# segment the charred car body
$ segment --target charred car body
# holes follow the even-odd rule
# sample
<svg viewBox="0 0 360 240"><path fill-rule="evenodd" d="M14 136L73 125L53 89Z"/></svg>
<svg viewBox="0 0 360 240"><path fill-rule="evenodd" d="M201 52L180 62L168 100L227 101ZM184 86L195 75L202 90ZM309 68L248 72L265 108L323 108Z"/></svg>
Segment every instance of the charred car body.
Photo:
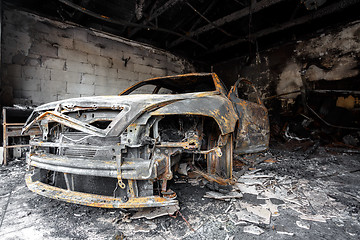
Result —
<svg viewBox="0 0 360 240"><path fill-rule="evenodd" d="M258 98L256 103L238 98L238 85L247 80L238 80L228 93L215 73L209 74L190 74L149 79L138 83L116 96L87 97L64 100L43 105L36 108L23 128L24 133L37 123L43 134L30 140L31 149L27 157L29 170L26 176L26 182L29 189L41 195L70 202L92 206L114 208L132 208L165 206L177 204L176 194L168 188L167 182L173 178L173 172L180 162L187 161L202 175L209 180L225 184L232 182L232 163L233 151L240 154L263 151L268 148L269 130L267 111ZM142 88L148 89L152 87L152 94L134 94Z"/></svg>

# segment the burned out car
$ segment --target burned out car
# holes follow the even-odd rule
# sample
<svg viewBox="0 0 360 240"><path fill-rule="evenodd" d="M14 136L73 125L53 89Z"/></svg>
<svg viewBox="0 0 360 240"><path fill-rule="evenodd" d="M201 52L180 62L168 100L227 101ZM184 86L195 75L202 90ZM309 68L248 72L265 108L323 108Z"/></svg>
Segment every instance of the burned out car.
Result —
<svg viewBox="0 0 360 240"><path fill-rule="evenodd" d="M133 208L167 206L177 204L176 194L168 188L168 181L172 179L175 170L181 162L186 162L198 173L210 181L215 181L221 184L230 184L232 180L233 151L239 154L263 151L268 148L269 136L269 127L267 111L258 97L255 103L238 98L239 84L247 80L238 80L228 93L226 88L215 73L198 73L174 76L155 78L140 82L127 89L117 96L101 96L76 98L54 102L37 107L27 121L23 129L23 133L36 124L40 127L42 134L30 140L31 147L27 157L28 169L26 182L29 189L41 195L52 198L85 205L110 208ZM151 94L138 94L142 89L149 90Z"/></svg>

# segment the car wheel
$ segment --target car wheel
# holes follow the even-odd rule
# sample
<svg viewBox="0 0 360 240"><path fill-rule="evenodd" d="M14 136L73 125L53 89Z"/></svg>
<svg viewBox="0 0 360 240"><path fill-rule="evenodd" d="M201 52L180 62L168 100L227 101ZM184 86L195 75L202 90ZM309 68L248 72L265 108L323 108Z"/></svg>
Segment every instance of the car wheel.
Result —
<svg viewBox="0 0 360 240"><path fill-rule="evenodd" d="M221 147L220 146L221 153L213 151L207 155L207 168L208 174L215 176L219 176L223 178L230 179L232 178L233 156L233 137L232 133L222 136L223 142L227 142ZM212 132L208 137L208 149L212 149L216 147L220 136L220 133Z"/></svg>

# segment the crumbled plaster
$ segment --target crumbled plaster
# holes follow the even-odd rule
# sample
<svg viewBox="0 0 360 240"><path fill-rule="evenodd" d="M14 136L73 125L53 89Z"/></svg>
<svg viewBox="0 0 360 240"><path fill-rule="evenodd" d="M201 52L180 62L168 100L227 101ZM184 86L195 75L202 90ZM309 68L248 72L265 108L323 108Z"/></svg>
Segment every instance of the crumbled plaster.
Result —
<svg viewBox="0 0 360 240"><path fill-rule="evenodd" d="M336 32L332 32L325 34L323 34L318 37L313 38L307 41L300 42L297 47L297 52L299 57L317 58L323 55L332 55L332 53L336 53L340 55L344 55L351 52L360 53L360 21L356 21L349 24L344 27Z"/></svg>
<svg viewBox="0 0 360 240"><path fill-rule="evenodd" d="M307 68L306 75L306 79L309 81L328 80L329 81L340 80L357 76L359 72L358 66L360 65L359 59L360 55L360 20L349 24L337 31L324 34L306 41L299 41L295 46L294 54L291 59L287 63L279 75L279 82L276 89L278 95L279 94L299 90L302 85L300 72L303 67ZM295 98L298 94L286 95L285 98Z"/></svg>
<svg viewBox="0 0 360 240"><path fill-rule="evenodd" d="M339 80L351 77L353 77L359 74L359 70L354 68L356 68L358 64L357 60L353 57L349 56L343 56L345 57L336 58L333 63L329 70L324 69L320 68L315 65L311 65L308 69L306 75L307 79L310 81L315 81L323 79L324 80Z"/></svg>
<svg viewBox="0 0 360 240"><path fill-rule="evenodd" d="M289 62L287 66L285 67L283 71L279 76L280 81L279 82L276 89L278 95L279 94L287 93L299 90L302 85L301 75L300 72L301 66L293 60L293 61ZM286 95L283 97L288 98L294 98L301 93L293 93L295 94Z"/></svg>

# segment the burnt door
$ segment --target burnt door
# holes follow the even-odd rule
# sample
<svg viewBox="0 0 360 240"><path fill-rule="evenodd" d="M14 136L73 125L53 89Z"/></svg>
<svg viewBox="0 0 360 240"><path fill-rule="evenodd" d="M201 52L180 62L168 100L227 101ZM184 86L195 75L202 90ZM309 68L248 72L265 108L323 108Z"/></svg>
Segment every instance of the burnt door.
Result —
<svg viewBox="0 0 360 240"><path fill-rule="evenodd" d="M231 89L227 97L231 100L239 118L239 121L235 132L234 153L239 154L259 152L267 149L269 145L269 123L267 110L260 99L256 89L251 82L245 79L239 79ZM244 86L246 86L248 90L252 91L249 95L249 91L244 94ZM250 95L253 98L242 99Z"/></svg>

